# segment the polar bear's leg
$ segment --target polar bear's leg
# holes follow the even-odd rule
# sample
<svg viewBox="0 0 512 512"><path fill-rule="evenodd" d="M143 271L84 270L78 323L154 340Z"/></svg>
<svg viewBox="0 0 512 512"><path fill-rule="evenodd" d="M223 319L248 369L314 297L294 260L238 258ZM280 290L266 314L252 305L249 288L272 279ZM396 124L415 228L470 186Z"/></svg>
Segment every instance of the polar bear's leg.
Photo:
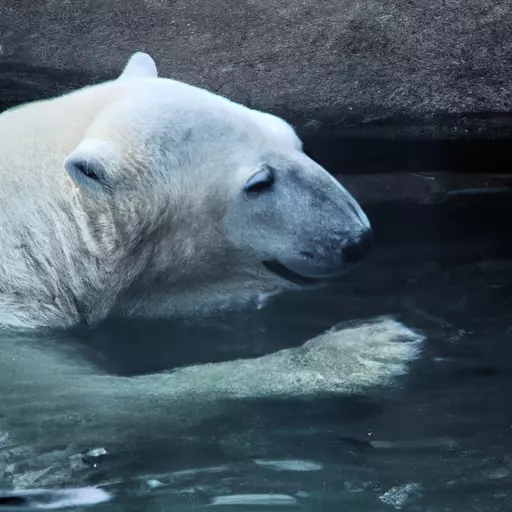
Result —
<svg viewBox="0 0 512 512"><path fill-rule="evenodd" d="M313 397L328 394L347 394L360 393L374 387L391 384L394 378L407 372L407 364L418 356L422 339L420 335L391 319L385 318L346 327L334 328L296 348L287 349L261 357L187 367L173 371L134 377L121 377L103 373L77 354L74 347L64 344L58 348L50 342L36 342L27 338L5 338L1 345L3 352L0 358L0 388L3 394L0 409L0 440L2 431L7 433L4 443L0 442L0 467L3 457L10 461L12 486L19 488L33 488L75 480L69 473L68 457L80 451L104 445L129 445L145 431L154 440L177 436L194 426L229 412L230 402L234 400L268 397ZM41 468L51 468L50 472L41 472Z"/></svg>
<svg viewBox="0 0 512 512"><path fill-rule="evenodd" d="M336 327L296 348L291 348L257 358L197 365L166 372L133 377L120 377L101 372L91 364L81 359L68 345L59 347L20 340L2 342L3 354L0 360L0 383L4 391L2 402L28 406L36 401L41 403L41 414L48 408L62 415L69 414L70 408L94 410L98 418L102 415L116 417L116 415L136 417L138 408L146 409L148 399L163 405L173 400L197 402L221 400L232 398L287 397L310 396L327 393L348 394L359 393L373 387L391 384L393 378L406 373L408 365L418 354L424 337L390 318L380 318L345 327ZM115 406L121 400L129 400L130 410ZM168 413L164 407L160 414Z"/></svg>
<svg viewBox="0 0 512 512"><path fill-rule="evenodd" d="M153 385L160 389L180 389L182 393L193 393L197 396L222 399L228 398L295 397L329 393L348 394L360 393L375 386L389 385L395 377L406 373L408 364L418 356L423 337L400 323L388 318L380 318L372 321L355 324L349 327L336 327L296 348L291 348L253 359L243 359L226 362L188 367L173 372L133 378L135 389L151 392Z"/></svg>

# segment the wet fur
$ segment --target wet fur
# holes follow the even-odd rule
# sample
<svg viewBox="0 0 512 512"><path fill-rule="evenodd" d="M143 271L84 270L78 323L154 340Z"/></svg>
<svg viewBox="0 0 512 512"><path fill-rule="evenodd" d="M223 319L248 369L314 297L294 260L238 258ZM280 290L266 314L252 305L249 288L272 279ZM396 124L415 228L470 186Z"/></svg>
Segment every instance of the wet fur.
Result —
<svg viewBox="0 0 512 512"><path fill-rule="evenodd" d="M132 458L147 460L147 450L170 451L169 466L173 466L175 445L198 425L210 423L255 400L298 399L363 393L394 383L397 377L405 375L409 365L420 353L422 336L390 318L377 318L334 328L300 346L256 358L190 366L172 371L131 377L113 376L92 364L86 354L81 354L63 337L47 336L43 339L28 335L12 334L2 340L3 353L0 359L0 384L2 391L2 404L0 410L0 479L17 489L51 486L85 485L93 475L102 473L103 467L75 467L76 455L100 446L123 464ZM118 469L108 465L108 479L116 479Z"/></svg>
<svg viewBox="0 0 512 512"><path fill-rule="evenodd" d="M0 217L0 322L24 329L2 331L0 366L0 484L21 488L83 483L87 475L73 467L69 457L82 450L102 446L122 457L127 447L135 446L140 435L151 436L151 443L162 448L194 426L226 413L240 401L274 397L311 397L328 394L351 394L391 383L417 355L421 337L388 318L333 330L299 347L257 358L194 366L169 372L127 378L111 375L97 368L68 341L67 334L27 332L26 327L62 327L81 322L92 324L113 312L148 315L204 311L211 302L262 295L286 289L284 281L265 274L256 263L222 243L213 221L223 216L223 204L214 200L225 188L204 165L216 167L243 160L247 153L243 139L240 152L231 146L219 148L211 131L187 134L169 124L164 131L176 135L180 152L138 150L159 142L136 139L145 131L139 124L134 133L120 129L126 149L119 167L130 174L121 183L129 189L125 200L114 203L83 193L63 169L63 162L79 145L93 125L97 136L105 127L93 123L113 104L122 127L130 126L122 99L130 89L144 86L142 77L156 73L151 60L137 54L118 81L84 89L66 96L10 111L0 116ZM295 153L296 163L309 165L314 177L317 168L300 155L300 142L285 123L176 83L165 85L195 96L222 113L233 114L235 126L230 135L253 133L263 146L270 143ZM320 222L313 218L308 226L309 210L297 222L318 245L320 254L328 251L320 245L327 235L338 241L345 235L328 224L331 213L340 215L352 231L366 222L353 203L328 204L327 200ZM318 195L333 189L344 201L348 196L327 175L317 179ZM146 165L158 171L144 176L136 172ZM170 164L187 173L164 172ZM205 152L194 152L199 140ZM204 194L212 199L205 210Z"/></svg>

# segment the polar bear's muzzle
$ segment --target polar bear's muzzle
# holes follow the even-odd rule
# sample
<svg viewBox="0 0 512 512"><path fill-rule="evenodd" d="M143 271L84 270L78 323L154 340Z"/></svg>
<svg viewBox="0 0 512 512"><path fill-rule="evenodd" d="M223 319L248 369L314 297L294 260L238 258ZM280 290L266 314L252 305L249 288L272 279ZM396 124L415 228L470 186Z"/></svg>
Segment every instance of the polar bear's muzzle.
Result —
<svg viewBox="0 0 512 512"><path fill-rule="evenodd" d="M337 249L333 248L327 251L322 251L322 257L306 250L302 253L300 258L284 261L272 260L263 262L264 267L271 272L288 281L297 285L304 286L318 285L340 278L349 272L370 254L373 244L373 234L370 227L357 235L350 237Z"/></svg>

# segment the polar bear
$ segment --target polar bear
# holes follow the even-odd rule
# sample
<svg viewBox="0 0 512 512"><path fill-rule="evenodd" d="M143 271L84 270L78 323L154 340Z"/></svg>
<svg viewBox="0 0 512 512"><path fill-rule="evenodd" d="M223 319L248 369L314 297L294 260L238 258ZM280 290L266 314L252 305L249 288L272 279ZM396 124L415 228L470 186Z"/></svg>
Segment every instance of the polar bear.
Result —
<svg viewBox="0 0 512 512"><path fill-rule="evenodd" d="M358 393L388 383L406 372L409 363L417 357L423 337L388 317L335 328L300 346L256 358L195 365L154 374L120 377L105 371L70 344L67 329L33 330L38 327L92 326L110 315L163 316L201 312L291 289L308 288L343 275L367 255L371 247L371 227L365 214L349 193L321 167L305 155L293 129L282 119L244 107L201 89L157 76L156 65L146 53L135 53L116 80L5 112L0 117L0 240L0 322L15 329L2 330L0 365L0 484L20 489L83 484L86 478L74 462L76 453L101 445L119 458L137 446L142 431L151 435L151 446L164 451L191 428L226 414L246 400ZM89 481L102 481L100 474L88 475ZM115 468L108 468L109 478L115 478Z"/></svg>
<svg viewBox="0 0 512 512"><path fill-rule="evenodd" d="M340 276L369 254L372 236L369 220L353 197L319 165L303 153L301 142L290 125L277 117L248 108L201 89L157 76L156 66L148 54L135 53L118 79L92 86L59 97L15 108L0 115L0 240L0 324L21 327L65 327L80 323L93 325L111 314L163 316L208 310L230 300L247 303L251 298L312 285Z"/></svg>

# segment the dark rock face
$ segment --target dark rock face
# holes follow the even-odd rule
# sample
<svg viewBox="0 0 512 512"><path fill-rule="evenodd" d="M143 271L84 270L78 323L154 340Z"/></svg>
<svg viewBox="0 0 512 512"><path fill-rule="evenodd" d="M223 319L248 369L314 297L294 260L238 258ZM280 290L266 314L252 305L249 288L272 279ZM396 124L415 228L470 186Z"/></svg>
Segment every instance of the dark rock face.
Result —
<svg viewBox="0 0 512 512"><path fill-rule="evenodd" d="M0 4L0 108L69 90L116 75L134 50L145 50L155 58L161 74L214 90L243 103L282 115L297 126L302 135L435 137L442 136L494 135L512 132L512 68L512 3L508 0L287 0L117 0L45 0L41 1L9 0Z"/></svg>

